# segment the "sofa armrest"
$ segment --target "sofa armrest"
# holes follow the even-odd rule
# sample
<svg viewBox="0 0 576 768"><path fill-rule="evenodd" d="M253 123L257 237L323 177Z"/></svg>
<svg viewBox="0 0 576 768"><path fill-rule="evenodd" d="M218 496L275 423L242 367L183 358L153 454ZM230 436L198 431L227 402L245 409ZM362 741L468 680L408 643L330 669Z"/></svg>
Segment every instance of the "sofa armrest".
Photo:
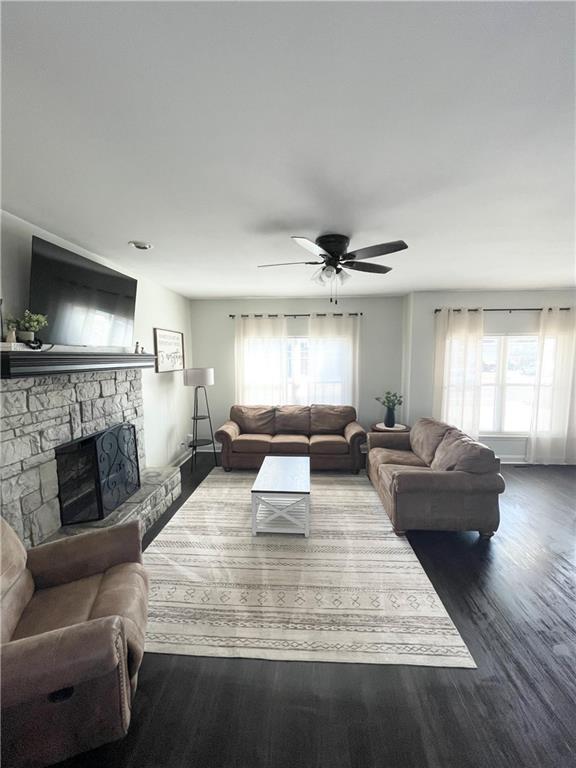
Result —
<svg viewBox="0 0 576 768"><path fill-rule="evenodd" d="M350 445L359 446L366 440L366 432L362 426L357 422L351 422L346 425L344 432L344 436L346 440Z"/></svg>
<svg viewBox="0 0 576 768"><path fill-rule="evenodd" d="M142 562L141 551L141 534L139 521L133 521L126 524L90 533L72 536L58 541L41 545L28 550L27 565L32 574L36 587L40 589L58 585L103 572L116 565L129 562Z"/></svg>
<svg viewBox="0 0 576 768"><path fill-rule="evenodd" d="M110 616L77 624L6 643L2 647L2 664L1 691L3 708L20 704L65 688L69 688L94 678L98 678L114 670L120 664L126 666L127 652L123 623L119 616Z"/></svg>
<svg viewBox="0 0 576 768"><path fill-rule="evenodd" d="M235 422L230 420L224 423L215 433L215 439L222 444L228 444L240 435L240 426Z"/></svg>
<svg viewBox="0 0 576 768"><path fill-rule="evenodd" d="M369 432L367 436L368 451L377 447L408 451L411 450L410 436L410 432Z"/></svg>
<svg viewBox="0 0 576 768"><path fill-rule="evenodd" d="M396 493L424 492L428 493L439 492L470 493L474 494L481 493L502 493L505 488L504 478L498 473L490 473L482 475L459 471L442 471L416 470L399 470L393 474L392 487Z"/></svg>

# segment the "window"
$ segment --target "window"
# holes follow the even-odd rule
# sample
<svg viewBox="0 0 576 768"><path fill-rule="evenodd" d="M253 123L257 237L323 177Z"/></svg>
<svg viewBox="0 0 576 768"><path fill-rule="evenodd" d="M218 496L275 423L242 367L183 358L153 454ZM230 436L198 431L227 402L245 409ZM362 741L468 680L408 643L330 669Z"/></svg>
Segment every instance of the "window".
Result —
<svg viewBox="0 0 576 768"><path fill-rule="evenodd" d="M537 335L492 335L483 337L482 346L481 400L480 413L480 432L485 433L526 433L530 431L536 396L539 340ZM540 393L546 384L545 372L553 366L553 350L546 344L543 362L543 375L540 381Z"/></svg>
<svg viewBox="0 0 576 768"><path fill-rule="evenodd" d="M236 402L246 405L267 404L281 405L322 403L340 405L356 405L357 393L357 352L358 318L336 316L316 317L312 316L304 323L300 320L297 333L291 334L294 329L288 318L237 318L236 335Z"/></svg>
<svg viewBox="0 0 576 768"><path fill-rule="evenodd" d="M455 425L472 436L517 435L526 437L526 458L532 463L569 463L576 454L576 401L574 397L576 338L576 313L571 308L545 307L541 310L524 310L539 313L529 320L520 315L507 324L502 317L491 317L484 330L484 310L442 308L436 315L433 412L436 417Z"/></svg>

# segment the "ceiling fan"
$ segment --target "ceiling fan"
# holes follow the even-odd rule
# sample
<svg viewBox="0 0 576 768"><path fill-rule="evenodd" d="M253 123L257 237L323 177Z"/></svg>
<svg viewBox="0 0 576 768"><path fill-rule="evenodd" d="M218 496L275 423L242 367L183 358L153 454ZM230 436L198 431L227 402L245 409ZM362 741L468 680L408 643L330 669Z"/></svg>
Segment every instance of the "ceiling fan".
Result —
<svg viewBox="0 0 576 768"><path fill-rule="evenodd" d="M351 251L347 251L350 238L344 235L336 234L326 234L318 237L314 242L304 237L292 236L293 240L299 245L315 255L321 261L306 261L259 265L260 268L283 266L294 264L320 265L320 269L316 271L312 278L321 284L331 283L336 280L341 283L350 276L346 271L347 269L370 273L387 274L392 268L381 264L363 263L364 260L396 252L408 248L407 244L401 240L383 243Z"/></svg>

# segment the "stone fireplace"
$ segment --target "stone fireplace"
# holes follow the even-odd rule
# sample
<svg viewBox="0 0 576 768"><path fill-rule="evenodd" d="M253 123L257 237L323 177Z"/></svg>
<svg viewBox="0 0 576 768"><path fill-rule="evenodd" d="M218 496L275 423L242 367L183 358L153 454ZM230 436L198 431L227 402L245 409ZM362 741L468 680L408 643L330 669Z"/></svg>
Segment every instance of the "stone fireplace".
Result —
<svg viewBox="0 0 576 768"><path fill-rule="evenodd" d="M137 503L144 504L145 523L148 527L180 492L179 472L174 467L145 470L141 369L135 369L72 373L4 379L1 383L0 468L2 487L2 516L9 522L26 546L36 545L58 534L61 525L56 450L60 446L122 423L133 424L136 439L138 460L142 476L142 488L129 500L110 516L111 521L120 521L135 513ZM77 532L71 526L63 529L67 533Z"/></svg>

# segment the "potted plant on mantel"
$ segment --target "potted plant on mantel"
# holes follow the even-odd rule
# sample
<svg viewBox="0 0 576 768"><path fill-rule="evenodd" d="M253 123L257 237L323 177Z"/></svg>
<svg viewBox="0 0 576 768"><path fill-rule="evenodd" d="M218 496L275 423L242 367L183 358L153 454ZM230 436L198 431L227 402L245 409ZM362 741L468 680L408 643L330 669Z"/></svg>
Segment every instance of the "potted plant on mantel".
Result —
<svg viewBox="0 0 576 768"><path fill-rule="evenodd" d="M17 337L19 341L27 342L28 341L34 341L35 333L48 325L48 321L46 316L42 314L35 314L26 309L21 319L16 320Z"/></svg>
<svg viewBox="0 0 576 768"><path fill-rule="evenodd" d="M384 420L385 427L391 428L395 426L395 412L396 408L402 405L403 399L401 394L389 391L386 391L385 395L377 397L374 399L386 407L386 412Z"/></svg>

